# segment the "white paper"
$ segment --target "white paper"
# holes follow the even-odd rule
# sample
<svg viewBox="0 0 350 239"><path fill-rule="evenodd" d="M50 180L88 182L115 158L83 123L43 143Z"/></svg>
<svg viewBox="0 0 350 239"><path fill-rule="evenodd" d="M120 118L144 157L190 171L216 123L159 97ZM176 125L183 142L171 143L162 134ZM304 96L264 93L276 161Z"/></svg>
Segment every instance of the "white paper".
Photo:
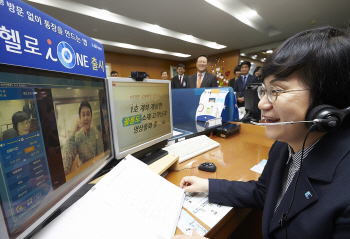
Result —
<svg viewBox="0 0 350 239"><path fill-rule="evenodd" d="M147 165L131 156L127 156L126 159L121 162L96 184L90 191L47 226L44 229L36 238L42 238L59 239L63 238L70 239L80 238L89 239L102 238L106 239L113 238L126 238L167 239L174 235L181 208L184 195L184 190L178 187L166 180L147 168Z"/></svg>
<svg viewBox="0 0 350 239"><path fill-rule="evenodd" d="M194 229L195 229L197 233L201 236L204 236L208 231L201 225L192 217L184 210L182 209L178 223L178 228L186 235L192 235L193 228Z"/></svg>
<svg viewBox="0 0 350 239"><path fill-rule="evenodd" d="M186 193L186 194L183 207L184 207L204 223L210 227L214 227L232 208L232 207L221 205L222 204L209 203L208 197L208 193Z"/></svg>
<svg viewBox="0 0 350 239"><path fill-rule="evenodd" d="M177 131L173 130L173 136L175 136L183 134L182 132Z"/></svg>
<svg viewBox="0 0 350 239"><path fill-rule="evenodd" d="M266 158L265 160L264 158L260 163L254 166L249 170L252 170L253 171L261 174L267 162Z"/></svg>
<svg viewBox="0 0 350 239"><path fill-rule="evenodd" d="M240 107L238 108L239 114L239 119L242 119L244 116L246 112L245 111L245 107Z"/></svg>

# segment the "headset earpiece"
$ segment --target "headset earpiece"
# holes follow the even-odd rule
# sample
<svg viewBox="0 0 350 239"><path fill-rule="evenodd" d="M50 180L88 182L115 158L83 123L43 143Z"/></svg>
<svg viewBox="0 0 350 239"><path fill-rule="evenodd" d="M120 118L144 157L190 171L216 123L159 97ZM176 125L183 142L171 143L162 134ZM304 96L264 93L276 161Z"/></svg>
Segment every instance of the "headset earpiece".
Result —
<svg viewBox="0 0 350 239"><path fill-rule="evenodd" d="M311 110L307 115L306 118L307 121L312 121L316 119L321 120L315 124L318 126L314 129L321 132L329 132L335 130L340 126L342 122L344 117L346 116L348 112L344 115L344 110L340 110L333 106L329 105L319 105ZM309 128L316 123L308 123L307 124Z"/></svg>

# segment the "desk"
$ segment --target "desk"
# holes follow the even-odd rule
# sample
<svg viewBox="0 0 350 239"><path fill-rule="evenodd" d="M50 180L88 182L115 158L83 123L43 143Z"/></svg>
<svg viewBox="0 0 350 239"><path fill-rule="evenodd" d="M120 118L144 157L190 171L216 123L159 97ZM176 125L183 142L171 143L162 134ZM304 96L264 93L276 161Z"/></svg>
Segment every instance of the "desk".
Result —
<svg viewBox="0 0 350 239"><path fill-rule="evenodd" d="M265 127L246 124L241 124L241 132L226 139L215 136L210 137L214 140L220 143L220 147L214 149L192 159L184 162L179 165L179 169L190 168L201 163L210 161L217 165L217 171L212 174L214 178L241 181L257 180L261 174L249 170L263 159L267 159L269 150L274 141L269 139L265 135ZM233 208L214 228L209 228L197 218L190 213L196 220L209 230L207 237L213 239L217 238L220 239L227 238L246 218L251 221L247 222L250 231L257 230L258 236L261 235L261 214L258 210L246 209L237 209ZM199 176L202 172L196 169L185 169L179 172L171 171L166 177L166 179L178 186L181 180L184 176L190 176L194 175ZM176 235L183 234L177 227ZM255 215L259 215L258 219ZM207 175L207 172L203 172Z"/></svg>

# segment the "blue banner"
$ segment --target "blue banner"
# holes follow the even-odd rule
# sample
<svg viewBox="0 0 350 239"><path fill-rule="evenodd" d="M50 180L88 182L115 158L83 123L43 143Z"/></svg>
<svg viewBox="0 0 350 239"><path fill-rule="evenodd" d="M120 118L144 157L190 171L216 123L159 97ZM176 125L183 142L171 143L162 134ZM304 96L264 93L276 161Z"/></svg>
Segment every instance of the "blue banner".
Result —
<svg viewBox="0 0 350 239"><path fill-rule="evenodd" d="M0 63L41 69L104 78L106 77L105 66L104 50L101 44L68 26L41 12L27 4L17 0L5 1L7 0L0 0Z"/></svg>

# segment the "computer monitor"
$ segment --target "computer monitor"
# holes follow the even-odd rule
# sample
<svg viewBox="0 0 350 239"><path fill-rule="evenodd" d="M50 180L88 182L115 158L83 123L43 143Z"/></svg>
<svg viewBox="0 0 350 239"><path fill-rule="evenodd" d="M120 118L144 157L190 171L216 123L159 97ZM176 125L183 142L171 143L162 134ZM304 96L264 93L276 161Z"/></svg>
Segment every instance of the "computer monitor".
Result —
<svg viewBox="0 0 350 239"><path fill-rule="evenodd" d="M260 100L258 96L257 90L260 85L262 85L262 83L250 83L245 86L245 109L246 113L244 116L240 121L249 123L250 121L259 122L261 119L261 111L258 107L258 104Z"/></svg>
<svg viewBox="0 0 350 239"><path fill-rule="evenodd" d="M85 184L112 158L111 135L109 124L109 113L105 83L105 79L12 66L0 64L0 211L0 238L24 238L29 237L76 191Z"/></svg>
<svg viewBox="0 0 350 239"><path fill-rule="evenodd" d="M170 81L164 80L156 80L146 79L139 81L129 78L119 78L109 77L108 82L109 99L111 110L111 117L115 155L118 160L129 154L131 154L142 161L148 164L168 153L162 149L167 143L167 139L172 137L173 131L172 115L171 92L171 88Z"/></svg>

